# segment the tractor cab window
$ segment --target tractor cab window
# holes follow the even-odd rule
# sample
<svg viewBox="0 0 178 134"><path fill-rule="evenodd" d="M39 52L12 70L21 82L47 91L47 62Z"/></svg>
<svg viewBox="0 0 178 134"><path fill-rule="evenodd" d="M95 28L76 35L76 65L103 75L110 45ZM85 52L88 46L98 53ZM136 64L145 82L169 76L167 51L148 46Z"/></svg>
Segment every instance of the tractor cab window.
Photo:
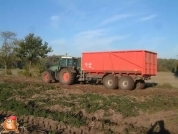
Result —
<svg viewBox="0 0 178 134"><path fill-rule="evenodd" d="M67 63L67 59L65 58L61 58L60 62L60 66L66 66Z"/></svg>
<svg viewBox="0 0 178 134"><path fill-rule="evenodd" d="M73 59L67 59L68 61L68 66L73 66Z"/></svg>
<svg viewBox="0 0 178 134"><path fill-rule="evenodd" d="M69 66L73 66L77 67L77 63L78 65L77 60L78 59L68 58L61 58L60 62L60 66L64 66L62 67Z"/></svg>

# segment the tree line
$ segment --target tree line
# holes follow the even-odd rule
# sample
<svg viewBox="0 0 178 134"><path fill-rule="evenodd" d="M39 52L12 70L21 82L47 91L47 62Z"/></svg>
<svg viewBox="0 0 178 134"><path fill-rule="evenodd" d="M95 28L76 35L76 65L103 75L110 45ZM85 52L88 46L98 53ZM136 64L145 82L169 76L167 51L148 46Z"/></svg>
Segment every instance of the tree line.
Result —
<svg viewBox="0 0 178 134"><path fill-rule="evenodd" d="M5 32L0 32L1 45L0 50L0 68L6 69L5 70L5 74L7 74L7 70L12 68L16 68L25 69L27 74L30 75L31 71L31 68L35 67L39 69L39 72L41 72L45 69L52 65L56 65L59 64L60 55L56 55L50 56L46 55L50 52L52 52L52 48L48 46L48 43L43 41L40 36L36 36L32 33L30 33L23 38L25 39L18 39L16 38L17 34L13 32L7 31L3 31ZM174 59L164 59L158 58L158 62L157 69L160 72L165 72L169 71L178 74L178 60Z"/></svg>
<svg viewBox="0 0 178 134"><path fill-rule="evenodd" d="M17 34L13 32L9 31L2 31L4 32L0 32L0 36L2 44L0 50L0 58L1 68L2 66L5 70L5 74L7 74L7 69L12 67L15 66L17 67L20 62L21 64L21 66L25 68L26 68L27 73L31 74L31 69L32 65L36 65L40 63L41 59L45 58L49 52L52 52L52 48L50 47L48 47L48 43L42 41L41 37L37 36L36 37L33 33L29 33L24 39L18 39L16 38Z"/></svg>
<svg viewBox="0 0 178 134"><path fill-rule="evenodd" d="M176 59L168 59L158 58L158 60L157 65L158 63L157 68L158 72L171 72L175 74L175 76L178 76L178 60Z"/></svg>

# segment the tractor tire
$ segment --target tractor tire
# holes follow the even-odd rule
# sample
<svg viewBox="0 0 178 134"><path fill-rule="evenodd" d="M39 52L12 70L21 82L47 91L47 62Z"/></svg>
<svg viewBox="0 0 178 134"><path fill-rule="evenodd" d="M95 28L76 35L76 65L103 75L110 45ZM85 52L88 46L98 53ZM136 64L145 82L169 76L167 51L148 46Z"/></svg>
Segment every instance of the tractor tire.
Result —
<svg viewBox="0 0 178 134"><path fill-rule="evenodd" d="M146 84L145 85L145 81L144 80L140 80L136 82L136 89L144 89Z"/></svg>
<svg viewBox="0 0 178 134"><path fill-rule="evenodd" d="M116 89L118 86L117 87L118 83L118 78L113 76L114 75L108 75L104 77L103 80L103 84L105 88L110 89Z"/></svg>
<svg viewBox="0 0 178 134"><path fill-rule="evenodd" d="M73 84L75 80L75 74L70 71L69 69L65 68L64 68L61 70L60 71L58 75L59 82L62 84L69 85Z"/></svg>
<svg viewBox="0 0 178 134"><path fill-rule="evenodd" d="M133 90L134 88L134 81L132 77L128 76L122 76L119 80L118 85L120 89L127 90Z"/></svg>
<svg viewBox="0 0 178 134"><path fill-rule="evenodd" d="M50 83L52 81L52 77L50 72L48 71L44 71L41 76L42 77L42 81L46 83Z"/></svg>

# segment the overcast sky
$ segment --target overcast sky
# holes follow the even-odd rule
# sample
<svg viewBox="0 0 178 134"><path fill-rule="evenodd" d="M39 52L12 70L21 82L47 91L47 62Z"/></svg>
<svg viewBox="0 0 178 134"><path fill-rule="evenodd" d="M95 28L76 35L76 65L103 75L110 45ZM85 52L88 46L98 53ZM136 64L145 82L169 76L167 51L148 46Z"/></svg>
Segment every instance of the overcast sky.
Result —
<svg viewBox="0 0 178 134"><path fill-rule="evenodd" d="M136 49L143 50L141 49L157 52L159 58L178 58L178 0L0 0L0 31L11 31L17 33L19 39L24 38L28 33L33 33L37 36L39 36L52 47L53 51L50 55L54 54L61 55L66 54L73 56L81 56L82 52L92 51L123 50L132 50Z"/></svg>

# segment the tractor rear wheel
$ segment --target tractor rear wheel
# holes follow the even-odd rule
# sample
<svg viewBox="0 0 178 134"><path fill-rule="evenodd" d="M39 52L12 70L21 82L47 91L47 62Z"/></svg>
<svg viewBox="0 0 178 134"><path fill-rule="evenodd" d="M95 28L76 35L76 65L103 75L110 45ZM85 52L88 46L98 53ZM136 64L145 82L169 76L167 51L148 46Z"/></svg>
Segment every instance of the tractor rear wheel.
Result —
<svg viewBox="0 0 178 134"><path fill-rule="evenodd" d="M52 81L52 77L50 72L48 71L44 71L42 74L42 81L46 83L50 83Z"/></svg>
<svg viewBox="0 0 178 134"><path fill-rule="evenodd" d="M60 71L58 75L59 82L62 84L69 85L73 84L75 79L75 74L70 71L69 69L65 68L64 68L61 70Z"/></svg>
<svg viewBox="0 0 178 134"><path fill-rule="evenodd" d="M145 85L145 81L144 80L140 80L136 82L136 89L144 89Z"/></svg>
<svg viewBox="0 0 178 134"><path fill-rule="evenodd" d="M127 90L132 90L134 87L134 81L132 77L128 76L122 76L119 80L118 85L120 89Z"/></svg>
<svg viewBox="0 0 178 134"><path fill-rule="evenodd" d="M105 88L110 89L116 89L117 87L118 82L118 78L113 76L114 75L108 75L104 77L103 80L103 84Z"/></svg>

